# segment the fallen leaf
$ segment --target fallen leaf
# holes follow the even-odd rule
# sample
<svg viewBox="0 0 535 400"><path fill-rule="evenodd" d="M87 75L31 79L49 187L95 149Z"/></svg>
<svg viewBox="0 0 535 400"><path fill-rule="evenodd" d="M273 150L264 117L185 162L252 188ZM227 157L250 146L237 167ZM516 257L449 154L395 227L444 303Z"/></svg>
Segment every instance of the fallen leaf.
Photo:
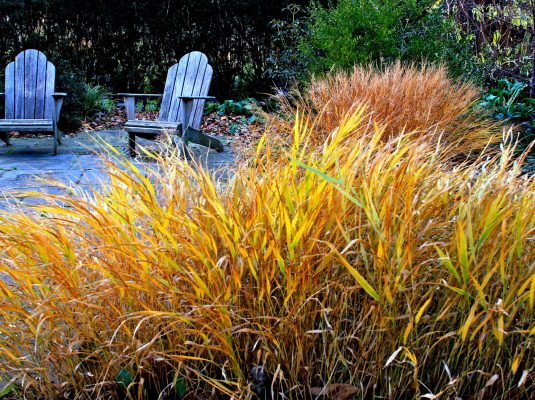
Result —
<svg viewBox="0 0 535 400"><path fill-rule="evenodd" d="M358 393L358 389L354 386L347 384L329 384L322 388L320 387L314 387L310 389L310 393L315 396L324 398L326 400L348 400L353 398Z"/></svg>

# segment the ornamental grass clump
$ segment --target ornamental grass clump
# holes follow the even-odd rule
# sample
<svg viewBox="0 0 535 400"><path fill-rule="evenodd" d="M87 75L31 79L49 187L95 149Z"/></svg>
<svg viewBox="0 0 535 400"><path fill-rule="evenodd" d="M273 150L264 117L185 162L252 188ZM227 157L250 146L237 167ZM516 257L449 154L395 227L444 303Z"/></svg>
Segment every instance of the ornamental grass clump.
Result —
<svg viewBox="0 0 535 400"><path fill-rule="evenodd" d="M268 115L272 134L285 143L292 139L290 133L293 128L293 119L297 110L314 121L318 126L310 140L313 145L321 144L347 114L364 106L369 123L378 125L382 128L383 136L382 140L386 141L404 132L411 132L412 138L423 138L431 144L442 143L442 155L456 158L480 151L501 139L499 127L489 119L484 117L473 105L480 99L480 93L474 85L457 81L450 78L446 68L442 66L427 66L419 67L397 63L382 68L357 66L351 71L340 71L332 73L320 79L313 79L303 90L295 89L287 96L276 96L281 108L280 115Z"/></svg>
<svg viewBox="0 0 535 400"><path fill-rule="evenodd" d="M386 141L383 129L369 124L364 109L357 109L317 148L306 143L319 135L318 124L297 119L284 164L271 151L266 135L260 143L254 163L239 167L230 181L218 183L204 170L172 157L158 160L160 166L144 174L125 158L109 162L109 184L93 193L46 196L50 203L28 211L1 214L0 228L0 376L11 383L12 392L28 398L124 398L145 399L190 396L198 398L307 398L335 384L349 384L357 398L504 398L529 398L534 388L535 360L535 179L520 173L520 163L512 164L510 148L499 157L478 159L474 164L450 165L439 161L440 146L432 146L412 133L402 133Z"/></svg>

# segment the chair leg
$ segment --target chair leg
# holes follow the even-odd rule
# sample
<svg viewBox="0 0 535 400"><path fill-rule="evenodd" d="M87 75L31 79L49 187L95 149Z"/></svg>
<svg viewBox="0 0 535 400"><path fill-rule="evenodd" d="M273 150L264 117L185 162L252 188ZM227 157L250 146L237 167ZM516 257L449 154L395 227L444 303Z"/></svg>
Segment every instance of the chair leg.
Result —
<svg viewBox="0 0 535 400"><path fill-rule="evenodd" d="M186 160L190 160L191 158L191 151L188 145L189 137L189 128L188 128L184 130L183 128L183 124L182 123L179 127L180 137L179 142L178 144L180 153L183 155Z"/></svg>
<svg viewBox="0 0 535 400"><path fill-rule="evenodd" d="M54 121L53 130L54 128L53 145L53 154L56 155L58 154L58 141L59 143L58 136L58 131L56 123Z"/></svg>
<svg viewBox="0 0 535 400"><path fill-rule="evenodd" d="M6 146L10 146L11 144L9 134L8 132L0 132L0 139L5 142Z"/></svg>
<svg viewBox="0 0 535 400"><path fill-rule="evenodd" d="M136 151L135 134L136 133L129 132L129 139L128 141L129 153L131 157L135 157L137 153Z"/></svg>
<svg viewBox="0 0 535 400"><path fill-rule="evenodd" d="M62 133L58 128L58 144L61 145L62 145Z"/></svg>
<svg viewBox="0 0 535 400"><path fill-rule="evenodd" d="M188 128L188 140L194 143L198 144L214 149L218 152L223 152L224 148L223 144L217 139L207 135L198 130L192 128Z"/></svg>

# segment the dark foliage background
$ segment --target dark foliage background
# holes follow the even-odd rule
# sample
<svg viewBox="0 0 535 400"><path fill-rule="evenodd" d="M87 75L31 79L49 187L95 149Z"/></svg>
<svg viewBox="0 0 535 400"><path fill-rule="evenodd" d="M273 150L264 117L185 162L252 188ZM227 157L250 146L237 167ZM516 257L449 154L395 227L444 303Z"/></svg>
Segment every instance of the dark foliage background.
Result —
<svg viewBox="0 0 535 400"><path fill-rule="evenodd" d="M273 36L276 32L272 20L284 20L292 16L287 8L289 4L307 4L308 0L107 0L0 0L0 64L4 65L11 61L18 52L28 48L35 48L44 52L57 68L61 86L72 86L81 80L104 85L113 91L162 92L167 68L189 51L198 50L206 53L215 71L211 92L221 99L269 92L278 82L266 71L273 48Z"/></svg>
<svg viewBox="0 0 535 400"><path fill-rule="evenodd" d="M452 76L477 83L486 91L497 89L481 103L496 117L526 123L530 132L535 128L535 0L176 0L0 0L0 82L3 82L4 66L24 49L35 48L44 52L57 68L57 89L68 92L60 123L66 129L74 131L83 119L91 118L103 109L101 99L92 95L101 93L104 100L109 100L109 93L124 91L161 93L168 68L187 52L198 50L206 53L215 71L211 92L221 101L263 97L277 87L286 90L296 82L306 84L312 73L320 76L336 69L351 69L354 64L384 66L398 59L408 63L441 63L447 66ZM4 113L0 103L0 117Z"/></svg>

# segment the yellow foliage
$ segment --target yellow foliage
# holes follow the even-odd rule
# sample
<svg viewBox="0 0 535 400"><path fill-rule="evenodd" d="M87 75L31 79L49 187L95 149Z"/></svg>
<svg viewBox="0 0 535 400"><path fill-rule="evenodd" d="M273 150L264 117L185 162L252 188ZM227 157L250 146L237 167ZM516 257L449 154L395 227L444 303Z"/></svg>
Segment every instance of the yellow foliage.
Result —
<svg viewBox="0 0 535 400"><path fill-rule="evenodd" d="M0 215L0 375L19 384L28 398L59 398L66 393L75 398L108 398L128 389L132 397L155 398L179 382L201 397L212 391L247 399L252 391L249 369L262 364L275 391L291 398L302 398L310 387L349 382L365 395L399 397L441 392L446 397L483 390L490 375L500 374L503 384L491 386L497 399L524 393L534 384L529 379L516 387L516 372L530 369L534 355L533 283L535 279L535 181L511 164L511 149L495 159L479 159L467 166L439 162L441 147L404 132L385 140L383 129L369 123L363 109L355 109L319 146L309 146L318 135L319 123L299 119L284 163L269 151L269 139L263 141L256 160L237 169L232 180L217 183L201 166L191 166L176 157L161 159L147 177L125 158L108 161L110 182L101 192L48 195L49 205ZM399 347L406 357L391 357Z"/></svg>

